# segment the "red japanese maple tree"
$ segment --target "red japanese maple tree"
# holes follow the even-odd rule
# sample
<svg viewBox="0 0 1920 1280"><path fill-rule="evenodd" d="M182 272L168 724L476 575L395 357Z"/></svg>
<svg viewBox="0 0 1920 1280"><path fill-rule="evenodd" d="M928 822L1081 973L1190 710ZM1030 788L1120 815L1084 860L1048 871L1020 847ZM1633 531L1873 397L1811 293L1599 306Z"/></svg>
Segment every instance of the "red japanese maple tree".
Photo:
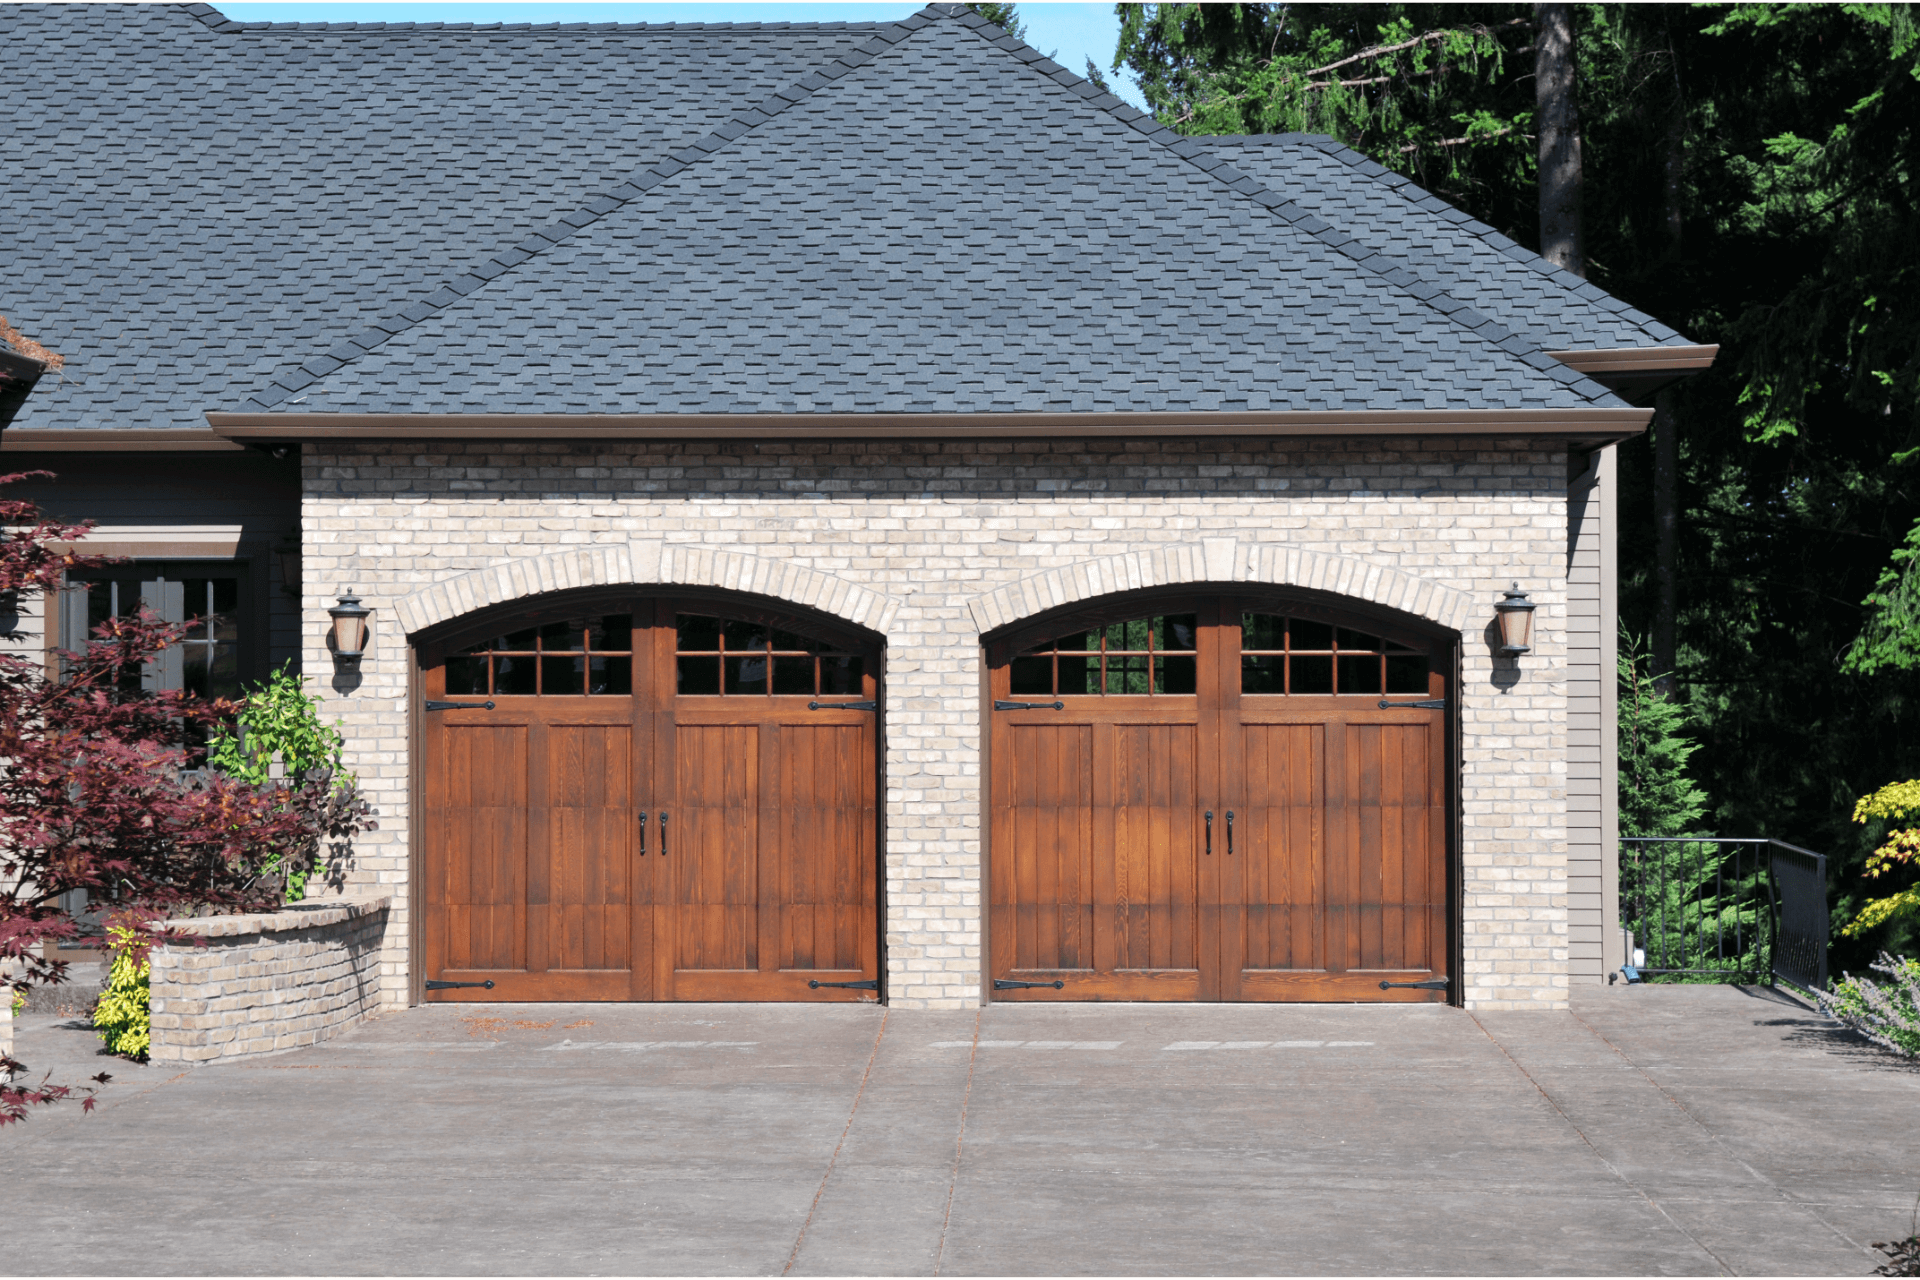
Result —
<svg viewBox="0 0 1920 1280"><path fill-rule="evenodd" d="M51 674L37 653L0 652L0 961L9 977L1 992L64 981L67 962L43 956L43 943L76 937L80 926L61 900L70 890L85 889L91 902L123 917L156 921L194 910L267 910L281 903L281 879L265 869L313 871L326 844L371 826L364 801L322 773L261 786L216 774L188 772L190 743L198 733L234 719L235 703L140 687L139 672L157 653L180 640L185 627L164 622L143 607L137 617L112 618L95 629L83 652L63 654L62 670ZM90 526L56 522L29 502L0 498L0 596L29 597L57 589L68 572L115 562L61 548L85 538ZM62 1092L30 1097L8 1086L0 1110L2 1126L29 1101L54 1101ZM0 486L50 474L34 472L0 477ZM9 1060L3 1066L9 1079L20 1067Z"/></svg>

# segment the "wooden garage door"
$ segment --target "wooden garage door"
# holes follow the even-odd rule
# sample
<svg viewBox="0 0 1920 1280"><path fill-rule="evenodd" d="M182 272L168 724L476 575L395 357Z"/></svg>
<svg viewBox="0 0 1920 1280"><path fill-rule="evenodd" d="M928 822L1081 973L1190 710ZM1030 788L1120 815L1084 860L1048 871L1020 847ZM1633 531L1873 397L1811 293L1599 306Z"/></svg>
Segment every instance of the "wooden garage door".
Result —
<svg viewBox="0 0 1920 1280"><path fill-rule="evenodd" d="M1436 981L1445 976L1445 653L1427 642L1266 599L1187 600L1111 621L1085 615L991 652L990 965L997 999L1226 1000L1445 1000L1445 989L1379 985Z"/></svg>
<svg viewBox="0 0 1920 1280"><path fill-rule="evenodd" d="M877 663L873 652L808 624L701 601L636 601L616 609L516 619L503 634L424 653L423 893L425 977L432 985L428 1000L868 1000L877 999Z"/></svg>

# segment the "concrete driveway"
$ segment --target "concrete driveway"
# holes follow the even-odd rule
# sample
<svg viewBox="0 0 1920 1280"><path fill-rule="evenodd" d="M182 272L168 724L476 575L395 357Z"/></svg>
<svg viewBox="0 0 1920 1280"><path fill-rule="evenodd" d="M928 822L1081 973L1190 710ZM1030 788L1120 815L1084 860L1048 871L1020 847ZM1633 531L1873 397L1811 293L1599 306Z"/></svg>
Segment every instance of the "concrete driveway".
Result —
<svg viewBox="0 0 1920 1280"><path fill-rule="evenodd" d="M52 1014L22 1022L16 1056L71 1081L104 1067L116 1074L92 1117L68 1106L0 1132L0 1167L12 1189L0 1271L27 1273L1209 1274L1213 1273L1868 1274L1880 1259L1866 1245L1904 1232L1920 1181L1920 1074L1771 990L1698 987L1585 990L1568 1014L1473 1015L1438 1007L997 1006L980 1013L891 1012L873 1007L591 1005L423 1008L379 1018L317 1049L182 1073L94 1058L90 1032Z"/></svg>

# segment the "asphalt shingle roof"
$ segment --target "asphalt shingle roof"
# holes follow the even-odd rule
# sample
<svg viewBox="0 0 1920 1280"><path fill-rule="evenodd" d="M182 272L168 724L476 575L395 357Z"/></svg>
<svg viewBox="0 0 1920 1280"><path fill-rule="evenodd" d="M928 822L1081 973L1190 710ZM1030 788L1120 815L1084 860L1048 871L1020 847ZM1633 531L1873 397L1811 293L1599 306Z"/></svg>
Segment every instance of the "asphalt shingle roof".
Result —
<svg viewBox="0 0 1920 1280"><path fill-rule="evenodd" d="M34 81L0 108L61 139L0 178L21 219L0 230L22 264L0 294L19 326L71 357L77 381L36 392L15 428L199 426L204 408L384 412L859 412L863 411L1555 408L1619 405L1603 388L1556 364L1467 264L1442 283L1319 211L1294 183L1273 191L1198 141L1180 138L963 11L880 27L368 29L229 24L207 9L72 8L0 10L0 26Z"/></svg>
<svg viewBox="0 0 1920 1280"><path fill-rule="evenodd" d="M1394 171L1325 135L1293 133L1198 138L1225 160L1355 236L1368 247L1549 350L1621 348L1689 344L1690 340L1576 275L1558 267Z"/></svg>
<svg viewBox="0 0 1920 1280"><path fill-rule="evenodd" d="M554 220L730 115L742 95L763 96L868 36L874 26L584 26L458 30L405 26L228 23L205 6L0 5L0 30L10 85L0 97L0 120L14 142L0 171L0 314L69 359L67 382L44 377L11 429L105 427L204 428L203 409L241 406L250 394L361 326L426 297L480 254Z"/></svg>

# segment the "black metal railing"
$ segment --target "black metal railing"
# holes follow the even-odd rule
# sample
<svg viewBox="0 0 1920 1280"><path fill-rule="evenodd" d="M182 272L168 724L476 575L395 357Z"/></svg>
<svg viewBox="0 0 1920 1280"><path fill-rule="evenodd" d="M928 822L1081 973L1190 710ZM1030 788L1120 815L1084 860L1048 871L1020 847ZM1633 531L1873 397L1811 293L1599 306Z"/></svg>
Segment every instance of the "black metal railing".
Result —
<svg viewBox="0 0 1920 1280"><path fill-rule="evenodd" d="M1827 989L1828 917L1825 856L1771 838L1679 837L1628 837L1620 839L1620 923L1627 936L1626 976L1632 982L1656 975L1726 981L1782 980L1812 992Z"/></svg>

